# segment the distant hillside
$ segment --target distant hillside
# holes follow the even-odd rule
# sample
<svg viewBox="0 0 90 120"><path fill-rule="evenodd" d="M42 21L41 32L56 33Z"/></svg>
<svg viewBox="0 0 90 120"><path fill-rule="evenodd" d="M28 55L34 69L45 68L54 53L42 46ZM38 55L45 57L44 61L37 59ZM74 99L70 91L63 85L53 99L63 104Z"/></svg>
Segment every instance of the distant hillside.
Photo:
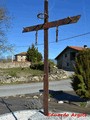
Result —
<svg viewBox="0 0 90 120"><path fill-rule="evenodd" d="M56 64L57 64L57 61L54 59L49 59L52 61Z"/></svg>

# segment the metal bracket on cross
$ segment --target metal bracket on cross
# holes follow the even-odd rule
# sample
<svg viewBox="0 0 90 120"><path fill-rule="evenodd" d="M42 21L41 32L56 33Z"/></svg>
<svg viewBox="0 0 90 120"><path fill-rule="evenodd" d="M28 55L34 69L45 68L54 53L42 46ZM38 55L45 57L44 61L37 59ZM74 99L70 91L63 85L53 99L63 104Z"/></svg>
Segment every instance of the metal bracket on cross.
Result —
<svg viewBox="0 0 90 120"><path fill-rule="evenodd" d="M38 37L38 31L36 31L35 36L35 45L37 45Z"/></svg>
<svg viewBox="0 0 90 120"><path fill-rule="evenodd" d="M58 31L58 25L56 28L56 42L58 42L58 33L59 29Z"/></svg>

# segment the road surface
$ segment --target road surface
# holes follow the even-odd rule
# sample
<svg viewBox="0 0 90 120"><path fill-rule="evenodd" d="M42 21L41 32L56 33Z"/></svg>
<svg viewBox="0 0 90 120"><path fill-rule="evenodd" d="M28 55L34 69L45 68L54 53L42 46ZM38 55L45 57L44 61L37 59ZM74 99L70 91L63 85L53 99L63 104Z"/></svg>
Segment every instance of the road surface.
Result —
<svg viewBox="0 0 90 120"><path fill-rule="evenodd" d="M43 82L38 82L40 83L31 83L25 84L11 85L6 85L0 86L0 97L9 96L13 96L22 94L26 94L40 92L38 91L43 89ZM66 80L54 81L49 82L49 90L58 90L71 91L72 89L71 85L70 84L71 80L69 79Z"/></svg>

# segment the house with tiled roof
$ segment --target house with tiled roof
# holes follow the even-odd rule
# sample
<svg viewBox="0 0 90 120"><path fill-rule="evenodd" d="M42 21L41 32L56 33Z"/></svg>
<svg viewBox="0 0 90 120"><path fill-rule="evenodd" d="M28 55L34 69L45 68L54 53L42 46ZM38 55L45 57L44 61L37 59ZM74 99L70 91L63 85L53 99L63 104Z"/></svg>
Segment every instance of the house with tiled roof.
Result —
<svg viewBox="0 0 90 120"><path fill-rule="evenodd" d="M80 51L86 48L88 46L84 45L84 47L72 46L67 46L55 59L57 62L57 66L60 70L61 69L72 71L74 70L75 60L75 58L79 51Z"/></svg>
<svg viewBox="0 0 90 120"><path fill-rule="evenodd" d="M20 62L25 62L26 60L26 56L27 52L22 52L15 55L15 61Z"/></svg>

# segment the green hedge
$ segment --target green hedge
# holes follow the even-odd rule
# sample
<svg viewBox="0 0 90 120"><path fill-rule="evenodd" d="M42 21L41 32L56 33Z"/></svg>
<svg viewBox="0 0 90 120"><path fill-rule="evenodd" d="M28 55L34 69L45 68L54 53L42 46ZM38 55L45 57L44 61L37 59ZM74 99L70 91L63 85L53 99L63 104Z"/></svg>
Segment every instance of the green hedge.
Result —
<svg viewBox="0 0 90 120"><path fill-rule="evenodd" d="M30 68L32 69L43 70L44 70L44 65L41 61L40 63L35 63L31 64Z"/></svg>

